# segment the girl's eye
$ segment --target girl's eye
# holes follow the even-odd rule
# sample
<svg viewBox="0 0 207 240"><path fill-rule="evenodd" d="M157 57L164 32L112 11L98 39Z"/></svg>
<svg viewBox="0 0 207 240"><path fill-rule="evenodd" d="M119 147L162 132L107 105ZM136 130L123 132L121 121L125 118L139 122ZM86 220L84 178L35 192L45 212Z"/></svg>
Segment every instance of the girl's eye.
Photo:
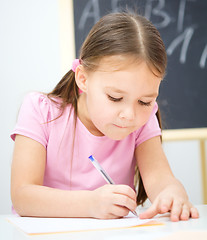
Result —
<svg viewBox="0 0 207 240"><path fill-rule="evenodd" d="M122 98L115 98L109 95L107 95L109 99L110 100L114 102L118 102L122 100L124 98L120 97Z"/></svg>
<svg viewBox="0 0 207 240"><path fill-rule="evenodd" d="M145 106L151 106L151 102L144 102L140 100L138 101L140 105Z"/></svg>

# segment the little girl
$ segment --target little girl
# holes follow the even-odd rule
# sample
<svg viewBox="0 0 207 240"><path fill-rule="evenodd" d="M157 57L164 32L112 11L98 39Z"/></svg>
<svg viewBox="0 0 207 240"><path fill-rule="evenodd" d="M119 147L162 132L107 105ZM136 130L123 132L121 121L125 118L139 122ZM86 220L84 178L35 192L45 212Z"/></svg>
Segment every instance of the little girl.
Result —
<svg viewBox="0 0 207 240"><path fill-rule="evenodd" d="M125 216L148 198L152 203L151 207L138 217L143 218L150 218L159 213L171 212L171 221L185 220L198 217L198 211L189 201L186 193L180 182L173 176L161 145L161 133L158 106L156 102L160 84L165 74L166 64L166 52L159 33L155 27L144 17L130 13L114 13L105 16L97 22L90 32L82 46L79 59L74 61L72 68L49 94L33 93L27 95L21 107L17 124L11 136L15 143L13 158L11 178L11 196L14 209L20 216L63 217L89 217L105 219L118 218ZM88 159L90 155L94 156L117 185L106 184L104 180ZM139 180L138 192L136 195L134 180L135 174ZM134 173L137 165L138 175Z"/></svg>

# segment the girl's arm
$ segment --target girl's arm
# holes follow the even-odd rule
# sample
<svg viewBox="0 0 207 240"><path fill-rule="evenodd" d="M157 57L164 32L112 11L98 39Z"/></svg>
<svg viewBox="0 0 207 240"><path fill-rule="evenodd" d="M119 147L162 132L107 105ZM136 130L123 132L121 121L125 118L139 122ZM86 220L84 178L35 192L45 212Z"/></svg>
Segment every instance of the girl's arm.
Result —
<svg viewBox="0 0 207 240"><path fill-rule="evenodd" d="M22 216L56 217L84 217L107 218L116 218L124 216L128 214L129 210L135 210L136 206L136 194L130 187L123 185L106 185L93 191L69 191L56 189L43 186L44 174L46 162L46 149L38 142L29 138L19 135L17 135L15 139L15 145L13 157L11 176L11 196L13 205L18 214Z"/></svg>
<svg viewBox="0 0 207 240"><path fill-rule="evenodd" d="M174 176L171 170L161 145L161 141L159 136L150 139L144 142L138 146L135 153L138 165L139 170L142 178L145 189L149 199L152 203L151 207L145 212L139 215L141 219L142 218L150 218L154 216L159 213L163 213L171 211L171 221L188 220L190 216L193 218L198 218L198 212L196 208L189 202L187 194L183 186Z"/></svg>

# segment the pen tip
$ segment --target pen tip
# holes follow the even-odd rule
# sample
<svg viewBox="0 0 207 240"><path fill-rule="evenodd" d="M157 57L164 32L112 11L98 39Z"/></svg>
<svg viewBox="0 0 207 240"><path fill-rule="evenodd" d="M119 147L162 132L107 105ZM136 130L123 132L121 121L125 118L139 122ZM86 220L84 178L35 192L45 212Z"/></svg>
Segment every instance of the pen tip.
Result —
<svg viewBox="0 0 207 240"><path fill-rule="evenodd" d="M94 159L92 155L91 154L88 158L93 161L94 161Z"/></svg>

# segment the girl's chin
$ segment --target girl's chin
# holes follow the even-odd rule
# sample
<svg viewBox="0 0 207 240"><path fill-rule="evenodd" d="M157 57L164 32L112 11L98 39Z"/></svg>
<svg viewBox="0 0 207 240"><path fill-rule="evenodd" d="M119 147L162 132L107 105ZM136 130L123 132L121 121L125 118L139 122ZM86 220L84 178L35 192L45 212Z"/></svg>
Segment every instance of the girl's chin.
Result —
<svg viewBox="0 0 207 240"><path fill-rule="evenodd" d="M118 133L120 134L114 133L115 134L110 133L105 135L107 136L107 137L113 140L119 141L122 140L127 137L130 133L120 133L122 134Z"/></svg>
<svg viewBox="0 0 207 240"><path fill-rule="evenodd" d="M133 128L118 126L114 124L113 123L113 127L109 126L111 127L103 129L101 130L103 131L99 130L103 135L104 136L105 136L113 140L120 141L118 140L122 140L132 133L134 130Z"/></svg>

